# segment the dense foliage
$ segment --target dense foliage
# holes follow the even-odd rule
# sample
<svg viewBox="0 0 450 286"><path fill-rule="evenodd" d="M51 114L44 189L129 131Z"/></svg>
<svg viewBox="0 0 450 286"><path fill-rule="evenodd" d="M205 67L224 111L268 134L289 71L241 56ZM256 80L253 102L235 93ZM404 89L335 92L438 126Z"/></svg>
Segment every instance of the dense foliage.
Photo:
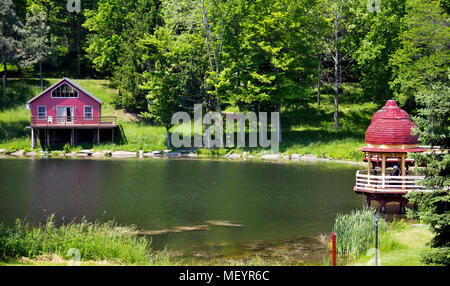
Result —
<svg viewBox="0 0 450 286"><path fill-rule="evenodd" d="M20 77L21 65L31 64L42 73L79 78L109 77L119 92L115 99L116 107L139 114L157 124L169 127L168 115L180 110L192 110L194 103L201 103L206 110L221 111L231 106L244 110L272 111L301 106L308 102L316 88L318 104L323 81L334 89L334 116L325 120L334 121L334 129L338 129L341 119L339 106L343 82L359 82L362 88L361 96L351 99L356 102L369 99L377 103L394 97L414 115L417 104L416 95L438 81L444 80L450 63L449 47L450 39L448 1L428 0L359 1L339 0L254 0L181 0L101 0L83 1L80 12L66 10L66 1L46 0L5 0L1 5L2 22L1 29L3 70L6 76L7 65L17 65ZM22 59L15 54L23 55Z"/></svg>
<svg viewBox="0 0 450 286"><path fill-rule="evenodd" d="M399 36L401 43L400 48L396 50L391 60L394 76L391 85L400 103L404 104L409 100L409 108L412 108L416 93L424 89L429 89L432 84L447 79L447 71L450 66L450 30L449 15L442 10L439 5L439 1L409 0L406 8L408 12L403 19L403 28Z"/></svg>
<svg viewBox="0 0 450 286"><path fill-rule="evenodd" d="M418 173L424 175L425 179L421 182L426 188L434 191L427 193L418 192L408 194L408 199L414 202L417 206L417 211L410 214L416 216L431 226L435 235L431 243L433 250L425 255L423 259L426 263L450 265L450 195L449 191L450 181L450 154L444 150L450 148L450 127L449 123L450 117L450 88L447 81L433 84L431 90L423 90L417 94L416 101L422 106L418 110L417 116L413 118L417 126L415 132L420 135L420 140L423 144L435 146L441 150L431 153L414 154L413 157L417 166L426 165L426 168L420 167L414 168Z"/></svg>

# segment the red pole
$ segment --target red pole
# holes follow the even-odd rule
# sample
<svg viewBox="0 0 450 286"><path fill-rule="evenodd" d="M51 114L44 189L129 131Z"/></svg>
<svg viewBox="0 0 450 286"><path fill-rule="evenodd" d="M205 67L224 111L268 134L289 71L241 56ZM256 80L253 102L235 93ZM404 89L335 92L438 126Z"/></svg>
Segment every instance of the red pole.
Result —
<svg viewBox="0 0 450 286"><path fill-rule="evenodd" d="M336 236L334 232L332 232L332 266L336 266Z"/></svg>

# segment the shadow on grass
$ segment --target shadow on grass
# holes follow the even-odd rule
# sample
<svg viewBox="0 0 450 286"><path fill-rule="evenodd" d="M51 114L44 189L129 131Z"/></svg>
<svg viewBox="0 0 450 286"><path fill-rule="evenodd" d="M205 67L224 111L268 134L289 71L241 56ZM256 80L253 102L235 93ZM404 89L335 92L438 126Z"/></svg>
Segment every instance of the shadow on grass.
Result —
<svg viewBox="0 0 450 286"><path fill-rule="evenodd" d="M12 78L7 80L6 95L6 105L0 104L0 110L8 109L23 105L29 100L41 92L40 81L39 79ZM44 80L44 89L51 85L48 80ZM3 96L3 86L0 86L0 94L2 98ZM3 103L3 97L0 101Z"/></svg>
<svg viewBox="0 0 450 286"><path fill-rule="evenodd" d="M0 121L0 141L12 140L13 139L26 137L30 135L30 130L25 127L28 126L30 122L26 120L19 120L17 121L7 121L9 122Z"/></svg>
<svg viewBox="0 0 450 286"><path fill-rule="evenodd" d="M287 147L298 144L306 145L319 142L324 143L329 143L338 140L352 139L364 141L364 135L359 132L355 131L356 132L345 130L340 131L320 130L304 130L300 131L292 130L291 131L283 132L282 136L282 140L281 147Z"/></svg>

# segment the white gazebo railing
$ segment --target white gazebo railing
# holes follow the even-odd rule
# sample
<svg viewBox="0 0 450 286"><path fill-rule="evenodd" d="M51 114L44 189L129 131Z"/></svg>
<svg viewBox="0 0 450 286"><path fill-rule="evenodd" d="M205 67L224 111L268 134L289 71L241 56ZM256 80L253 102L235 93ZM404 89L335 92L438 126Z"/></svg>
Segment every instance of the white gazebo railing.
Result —
<svg viewBox="0 0 450 286"><path fill-rule="evenodd" d="M355 191L378 193L406 193L410 191L428 191L430 190L425 190L423 186L416 184L425 177L423 176L410 175L402 176L398 176L368 175L366 170L359 170L356 174L356 184Z"/></svg>

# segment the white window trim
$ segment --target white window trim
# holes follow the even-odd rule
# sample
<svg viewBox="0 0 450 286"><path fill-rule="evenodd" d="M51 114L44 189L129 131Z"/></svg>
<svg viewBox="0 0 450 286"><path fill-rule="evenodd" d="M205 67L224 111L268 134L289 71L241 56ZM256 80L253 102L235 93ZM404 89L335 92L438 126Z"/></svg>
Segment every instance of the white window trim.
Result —
<svg viewBox="0 0 450 286"><path fill-rule="evenodd" d="M37 108L37 116L39 120L45 120L47 117L47 106L43 105L38 105ZM45 114L44 116L40 116L39 109L41 107L43 107L45 110Z"/></svg>
<svg viewBox="0 0 450 286"><path fill-rule="evenodd" d="M93 111L93 106L91 105L84 105L83 108L83 116L84 120L91 120L95 119L93 117L94 109ZM91 109L91 116L89 117L86 116L86 107L90 107Z"/></svg>
<svg viewBox="0 0 450 286"><path fill-rule="evenodd" d="M64 82L60 84L56 87L52 89L50 93L52 99L53 98L79 98L79 95L80 91L76 88L73 86L65 82ZM60 87L61 86L65 84L68 85L73 88L77 92L77 96L75 97L54 97L53 95L53 91Z"/></svg>

